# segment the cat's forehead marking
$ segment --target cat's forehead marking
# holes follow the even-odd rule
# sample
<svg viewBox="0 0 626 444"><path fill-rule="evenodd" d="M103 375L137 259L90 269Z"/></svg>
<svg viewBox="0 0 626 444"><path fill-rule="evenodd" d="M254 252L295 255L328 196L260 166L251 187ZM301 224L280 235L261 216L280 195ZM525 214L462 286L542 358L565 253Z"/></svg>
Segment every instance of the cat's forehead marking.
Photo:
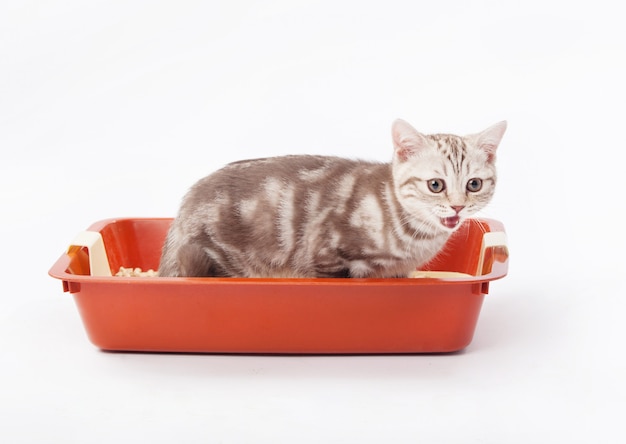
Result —
<svg viewBox="0 0 626 444"><path fill-rule="evenodd" d="M435 134L428 136L432 140L436 142L438 149L442 150L453 151L466 151L467 147L465 140L461 137L455 135L447 134Z"/></svg>
<svg viewBox="0 0 626 444"><path fill-rule="evenodd" d="M448 173L446 165L451 165L454 175L460 175L467 158L467 145L464 139L458 136L446 134L436 134L429 137L437 144L437 148L442 154L447 162L443 164L446 175Z"/></svg>

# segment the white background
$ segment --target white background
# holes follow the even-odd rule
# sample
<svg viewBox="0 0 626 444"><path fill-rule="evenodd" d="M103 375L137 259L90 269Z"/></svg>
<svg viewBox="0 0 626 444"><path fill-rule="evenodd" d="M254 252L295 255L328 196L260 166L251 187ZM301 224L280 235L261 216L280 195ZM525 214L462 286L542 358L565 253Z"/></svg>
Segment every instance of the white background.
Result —
<svg viewBox="0 0 626 444"><path fill-rule="evenodd" d="M267 1L3 1L0 7L0 194L2 249L0 268L3 284L0 309L0 442L232 442L619 443L626 439L621 423L626 405L625 325L624 128L626 35L621 14L610 1ZM496 198L485 215L504 221L510 238L510 275L490 286L472 344L463 353L448 355L321 357L128 354L101 352L88 342L72 298L46 272L77 233L99 219L120 216L173 216L183 194L194 181L232 160L290 153L319 153L386 161L391 158L390 124L400 116L424 132L472 133L505 118L510 123L499 153L500 182Z"/></svg>

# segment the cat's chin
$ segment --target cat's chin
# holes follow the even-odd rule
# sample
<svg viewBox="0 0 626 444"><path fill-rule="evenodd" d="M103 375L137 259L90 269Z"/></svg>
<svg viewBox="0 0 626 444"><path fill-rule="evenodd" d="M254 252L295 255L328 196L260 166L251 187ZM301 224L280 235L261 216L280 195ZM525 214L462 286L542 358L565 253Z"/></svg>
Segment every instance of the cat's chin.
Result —
<svg viewBox="0 0 626 444"><path fill-rule="evenodd" d="M440 217L440 221L443 226L451 230L452 230L456 229L460 224L461 220L461 218L457 215L449 217L441 218Z"/></svg>

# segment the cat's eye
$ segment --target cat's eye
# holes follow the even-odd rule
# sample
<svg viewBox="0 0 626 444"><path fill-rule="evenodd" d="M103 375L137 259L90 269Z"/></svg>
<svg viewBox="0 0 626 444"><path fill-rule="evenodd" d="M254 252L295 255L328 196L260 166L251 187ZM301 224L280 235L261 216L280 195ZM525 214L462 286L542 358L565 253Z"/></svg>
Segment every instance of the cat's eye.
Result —
<svg viewBox="0 0 626 444"><path fill-rule="evenodd" d="M467 183L466 188L469 192L477 192L481 190L482 186L483 183L481 179L477 178L472 178L474 179L470 179Z"/></svg>
<svg viewBox="0 0 626 444"><path fill-rule="evenodd" d="M445 180L436 178L437 179L432 179L428 180L428 187L430 191L434 193L439 193L446 189Z"/></svg>

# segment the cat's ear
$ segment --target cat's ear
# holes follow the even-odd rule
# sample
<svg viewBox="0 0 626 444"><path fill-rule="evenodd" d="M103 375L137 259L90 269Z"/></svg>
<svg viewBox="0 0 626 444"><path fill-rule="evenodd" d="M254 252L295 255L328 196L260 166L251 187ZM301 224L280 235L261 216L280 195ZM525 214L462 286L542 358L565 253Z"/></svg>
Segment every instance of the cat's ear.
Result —
<svg viewBox="0 0 626 444"><path fill-rule="evenodd" d="M399 160L403 162L407 160L429 144L425 137L404 120L399 119L394 121L392 127L392 136L395 153Z"/></svg>
<svg viewBox="0 0 626 444"><path fill-rule="evenodd" d="M495 159L495 155L498 147L507 127L507 121L502 121L477 134L470 136L473 138L475 145L487 153L489 162L493 162Z"/></svg>

